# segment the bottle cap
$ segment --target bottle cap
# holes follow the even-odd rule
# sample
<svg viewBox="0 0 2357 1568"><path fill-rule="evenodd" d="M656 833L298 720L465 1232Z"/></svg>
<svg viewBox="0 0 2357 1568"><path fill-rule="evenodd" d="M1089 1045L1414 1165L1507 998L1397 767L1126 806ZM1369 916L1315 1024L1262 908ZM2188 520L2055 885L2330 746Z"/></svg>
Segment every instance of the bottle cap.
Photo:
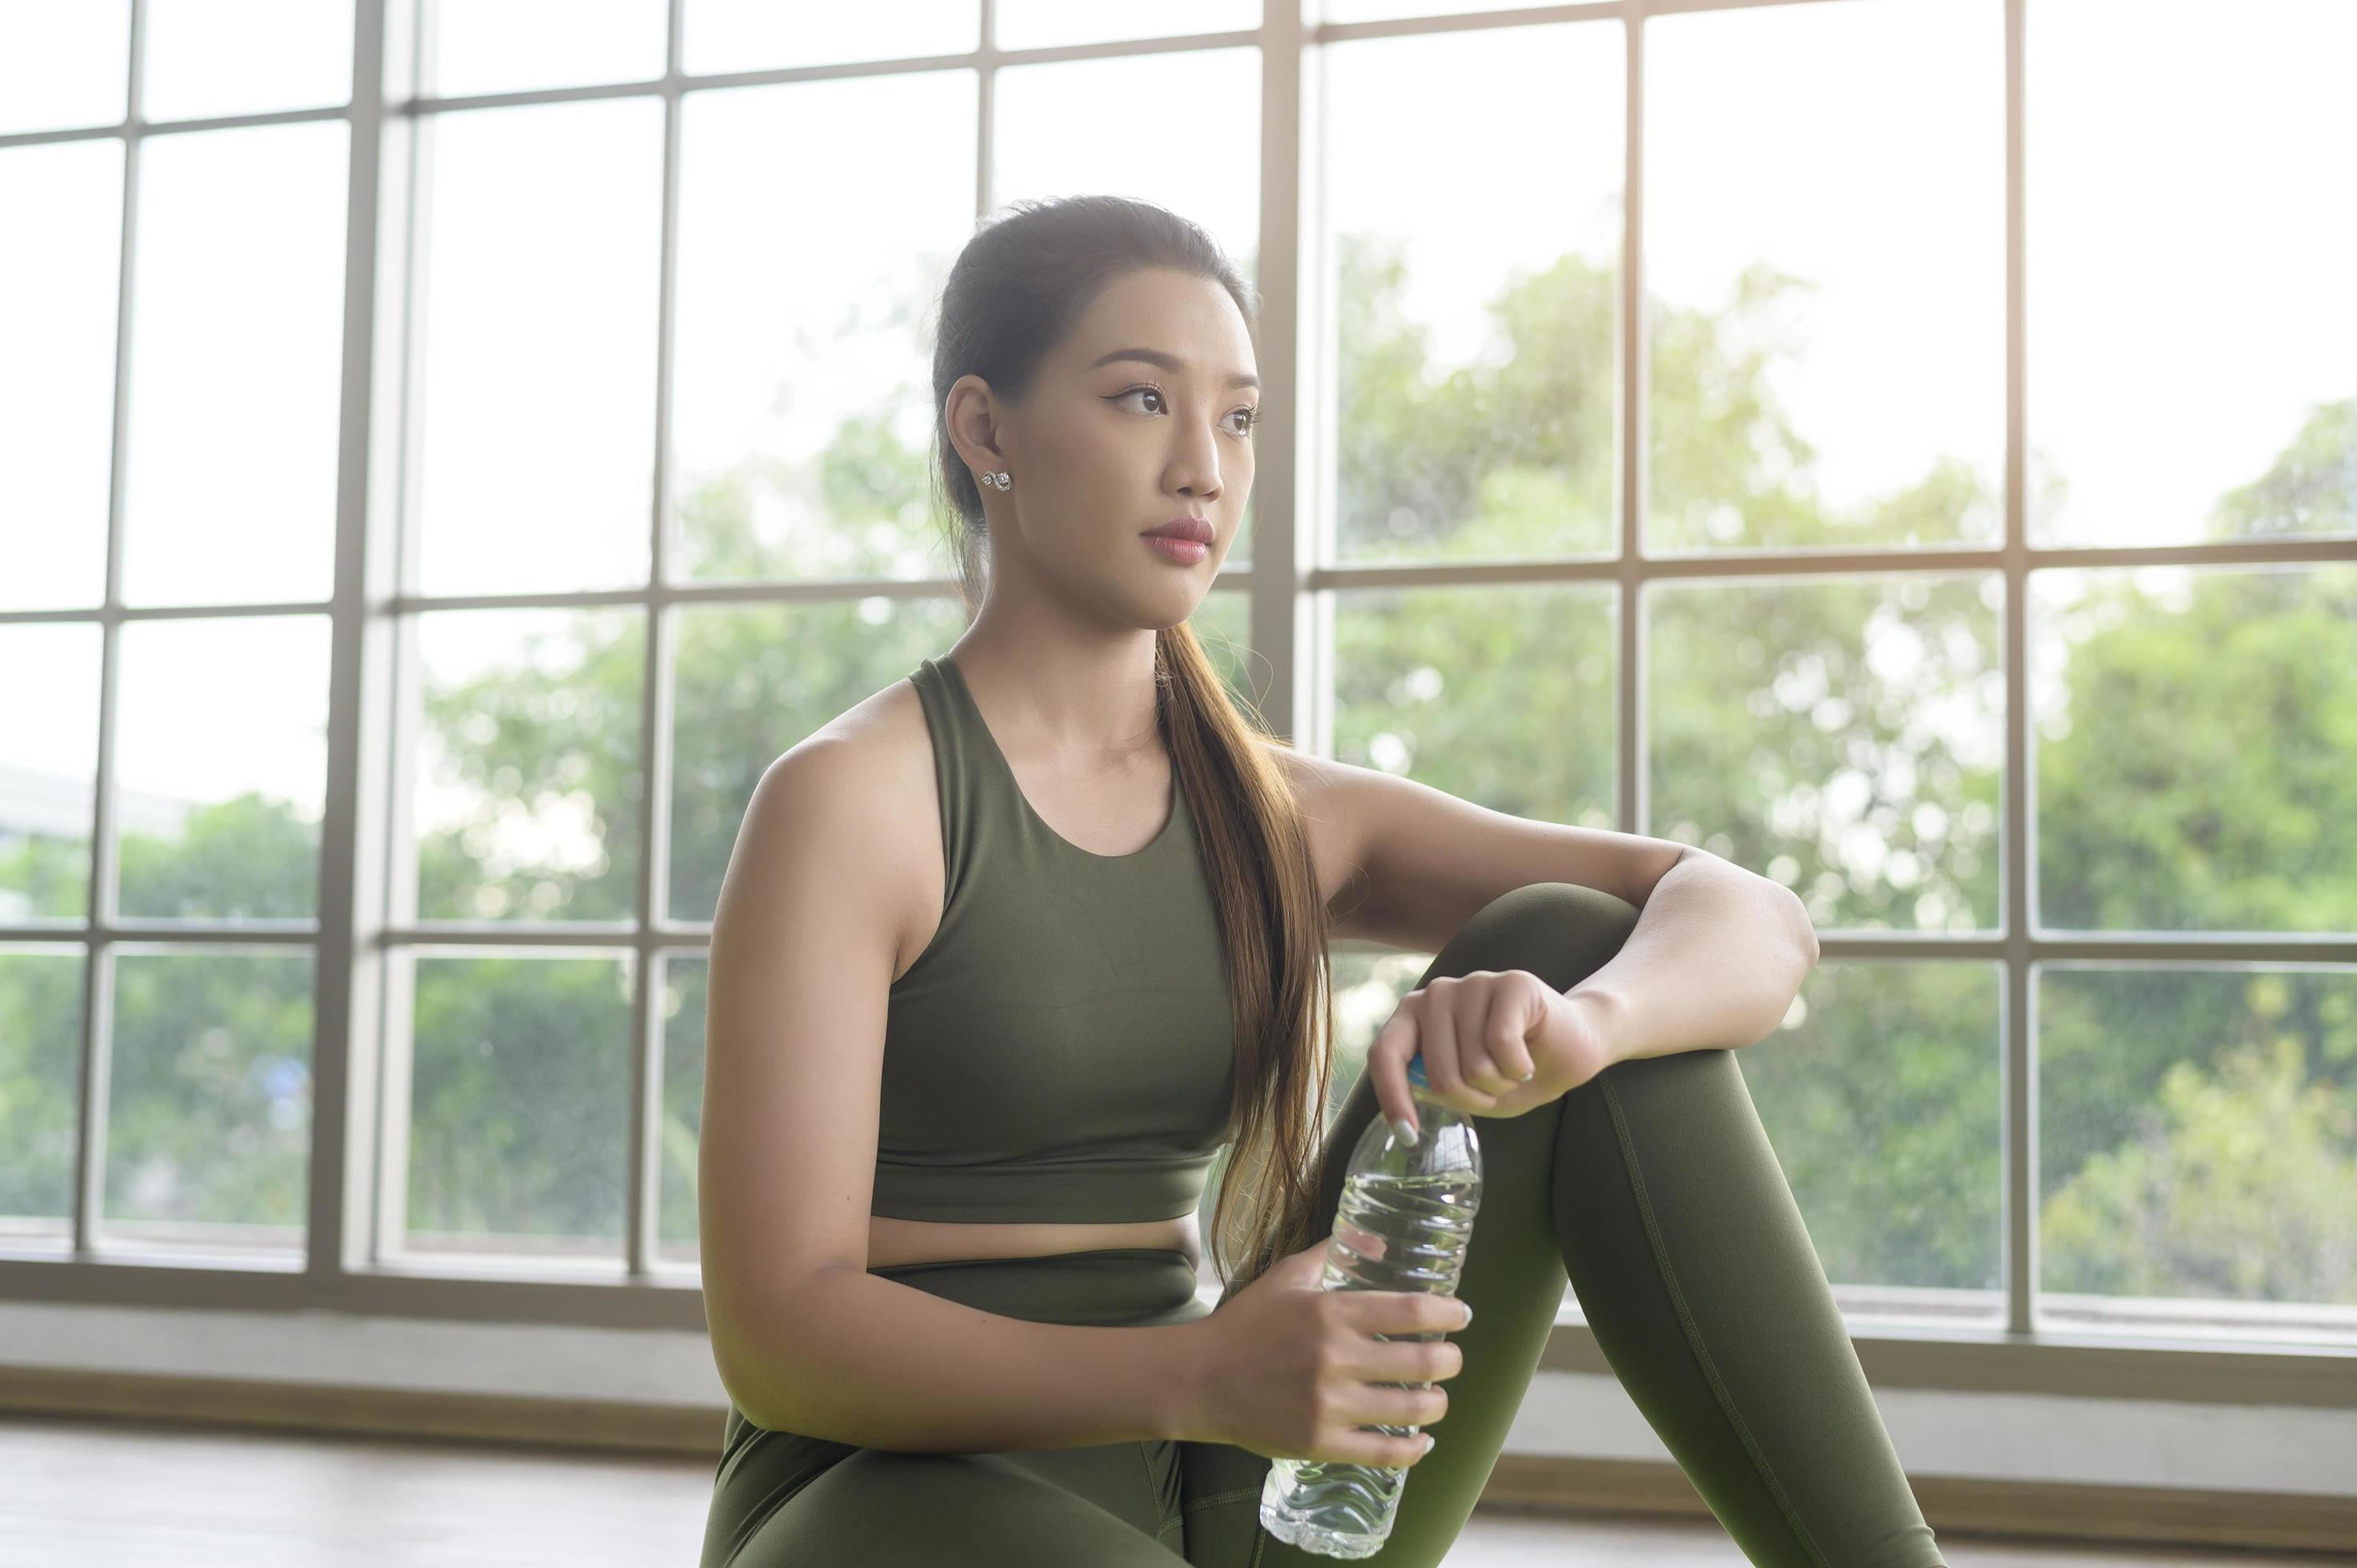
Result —
<svg viewBox="0 0 2357 1568"><path fill-rule="evenodd" d="M1406 1075L1411 1084L1418 1087L1428 1088L1428 1079L1420 1055L1411 1058L1406 1069Z"/></svg>

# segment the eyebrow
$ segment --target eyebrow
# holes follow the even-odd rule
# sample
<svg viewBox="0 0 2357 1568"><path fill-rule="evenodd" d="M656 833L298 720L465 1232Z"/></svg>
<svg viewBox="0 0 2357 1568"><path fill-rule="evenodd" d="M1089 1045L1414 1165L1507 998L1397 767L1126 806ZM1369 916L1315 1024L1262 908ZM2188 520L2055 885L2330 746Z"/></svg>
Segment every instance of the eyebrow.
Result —
<svg viewBox="0 0 2357 1568"><path fill-rule="evenodd" d="M1133 347L1116 349L1102 357L1089 368L1092 370L1118 360L1132 360L1154 364L1175 373L1182 373L1187 368L1186 362L1174 355L1152 349ZM1258 389L1261 384L1257 377L1235 372L1230 376L1228 385Z"/></svg>

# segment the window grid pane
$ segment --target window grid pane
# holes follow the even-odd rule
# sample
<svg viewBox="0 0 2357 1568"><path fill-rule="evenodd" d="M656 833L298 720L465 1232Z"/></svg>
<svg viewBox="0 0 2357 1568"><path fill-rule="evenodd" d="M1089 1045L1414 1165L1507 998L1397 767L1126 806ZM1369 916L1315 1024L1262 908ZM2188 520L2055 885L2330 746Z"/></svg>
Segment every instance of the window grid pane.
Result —
<svg viewBox="0 0 2357 1568"><path fill-rule="evenodd" d="M2330 459L2341 449L2357 449L2357 436L2337 434L2338 427L2323 426L2321 435L2312 425L2298 444L2287 444L2280 448L2282 455L2276 473L2254 477L2246 489L2238 492L2238 516L2245 521L2238 532L2221 536L2221 543L2181 553L2184 558L2199 562L2205 570L2196 575L2219 582L2234 575L2248 580L2270 578L2287 585L2300 584L2323 586L2344 579L2316 569L2316 564L2357 559L2357 548L2339 542L2349 537L2347 510L2338 514L2341 527L2333 528L2329 521L2324 531L2318 530L2314 510L2304 512L2301 529L2288 531L2251 525L2247 520L2259 514L2271 493L2270 483L2278 478L2288 478L2301 453ZM1757 571L1805 569L1800 562L1764 558L1728 557L1717 558L1690 570L1669 569L1661 562L1637 561L1627 571L1609 566L1602 575L1618 575L1617 612L1623 638L1633 637L1642 641L1645 630L1637 624L1639 595L1650 584L1660 584L1667 590L1670 577L1695 579L1674 586L1698 594L1708 592L1732 593ZM612 913L627 921L636 930L632 941L637 962L622 962L619 970L644 977L646 983L653 984L654 966L646 961L659 951L670 953L675 971L665 991L674 993L701 961L694 930L656 929L651 918L657 905L670 911L677 884L659 889L650 886L650 878L642 875L635 877L640 892L626 915L619 906ZM2059 584L2079 564L2047 564L2044 551L2035 550L2028 554L1996 546L1986 552L1964 552L1956 565L1984 565L1998 569L1996 575L1982 580L2003 586L2000 599L2004 607L2004 646L2020 649L2025 641L2023 620L2030 607L2024 602L2033 597L2040 585L2050 580ZM1967 925L1959 929L1951 918L1945 929L1950 931L1965 930L1998 933L1989 940L2002 943L2005 963L2016 971L2014 982L2005 988L2011 993L2019 991L2021 973L2040 954L2050 954L2067 950L2070 944L2065 939L2017 918L2023 910L2024 877L2013 875L2005 908L2016 918L1993 920L1975 914ZM2021 808L2028 803L2017 800L2002 814L2007 838L2001 844L1990 845L1985 811L1975 832L1978 837L1970 852L1981 891L1967 902L1976 908L1985 908L1983 901L1988 895L1988 878L1993 874L1992 856L1999 857L2010 867L2026 869L2029 813ZM1354 580L1347 568L1329 563L1314 564L1309 577L1309 593L1294 599L1286 584L1254 580L1252 585L1254 593L1285 595L1284 607L1287 618L1311 614L1317 594L1357 592L1367 585ZM1841 559L1841 571L1861 584L1878 577L1889 583L1897 583L1911 568L1919 570L1926 564L1925 553L1902 548L1883 553L1846 553ZM663 1205L662 1219L647 1228L662 1244L671 1247L676 1260L682 1239L679 1219L683 1200L689 1204L684 1212L692 1214L692 1193L683 1200L675 1183L677 1174L655 1149L641 1151L650 1169L664 1172L656 1195ZM1609 800L1609 809L1623 831L1638 831L1653 803L1649 795L1661 797L1659 803L1665 807L1673 803L1665 794L1674 772L1634 790L1605 791L1598 800ZM1648 701L1663 669L1657 651L1652 671L1626 659L1606 660L1605 681L1621 693L1622 712L1627 713L1631 700ZM120 933L137 929L118 919L111 896L91 901L92 918L76 918L70 905L54 909L73 920L72 929L81 940L98 944L102 949L120 940ZM651 733L644 725L637 725L620 736L627 755L634 755L638 760L638 789L659 760L669 762L670 738ZM1468 575L1463 581L1444 567L1403 581L1403 586L1413 588L1437 602L1485 591L1478 582ZM2029 702L2016 701L2006 716L2014 755L2007 759L2007 779L2021 779L2022 749L2034 741L2026 725L2035 722L2036 696ZM121 789L113 778L120 754L112 725L99 739L100 767L105 776L102 793L107 804L100 809L102 822L110 809L119 806ZM2264 917L2226 923L2233 929L2255 932L2256 950L2265 950L2269 947L2267 933L2301 928L2298 915L2266 914L2265 906L2254 906ZM650 677L665 682L666 693L674 677L669 666L675 656L667 642L660 640L651 649L642 641L634 648L642 663L640 683ZM2304 700L2316 705L2307 710L2310 714L2341 711L2332 705L2337 698L2346 706L2346 686L2294 686L2288 689L2286 699L2296 705ZM535 608L564 609L570 596L544 593L541 585L519 578L511 599L515 613ZM2306 911L2309 928L2335 936L2345 936L2353 922L2336 907L2309 905L2297 907ZM1566 569L1553 570L1543 567L1520 575L1534 589L1554 580L1558 592L1570 593L1574 578L1595 575L1566 565ZM652 596L641 589L626 589L619 598L609 596L599 601L619 611L626 605L645 606L631 618L635 621L650 613L657 615L680 613L663 610L653 603ZM2156 950L2156 961L2164 973L2190 975L2189 950L2180 945ZM123 566L119 548L109 552L107 602L110 613L123 619L119 608ZM640 845L640 851L659 866L666 864L663 854L677 820L668 816L654 824L654 832L667 842ZM122 635L121 624L103 627L107 646L106 670L110 685L121 685L121 663L114 651ZM1697 28L1720 17L1689 13L1649 21L1642 25L1664 31L1671 27ZM114 870L111 852L91 855L90 875L91 885L112 894L108 884ZM1969 940L1953 941L1934 938L1934 943L1953 950L1963 966L1969 967L1970 954L1986 950L1986 941ZM673 1008L668 996L660 1006L631 1015L642 1021L634 1026L644 1028L648 1019L674 1019L687 1010L684 1005ZM2007 495L2008 539L2017 539L2025 497L2019 493ZM1616 491L1622 511L1623 538L1641 504L1641 499ZM1949 831L1945 842L1953 854L1964 854L1953 830L1965 817L1953 811L1948 812L1945 824ZM1628 338L1632 329L1631 324L1616 316L1615 331L1623 335L1615 350L1624 357L1631 351ZM2310 548L2285 548L2280 539L2286 532L2306 532ZM111 527L120 535L123 503L118 478L117 492L110 505ZM2027 1256L2018 1230L2007 1247L2018 1274L2019 1261ZM1694 820L1717 827L1732 820L1725 813L1715 815L1698 810L1687 814ZM2042 670L2010 671L2009 678L2018 682L2042 682L2048 677ZM12 912L0 909L0 919L42 918L40 910L27 908ZM1866 939L1848 943L1859 953L1859 965L1875 950L1875 941ZM2339 610L2328 610L2324 626L2330 633L2348 624ZM1651 765L1651 754L1629 754L1622 764L1643 769ZM1986 628L1975 636L1986 663L1987 649L1995 639ZM2269 862L2263 856L2242 863L2244 872L2263 872ZM344 113L374 115L379 110L371 99ZM381 420L395 413L396 406L379 399L375 415ZM2015 1280L2016 1301L2027 1301L2031 1282ZM2052 476L2037 470L2034 460L2029 482L2033 488L2049 480ZM1717 574L1724 577L1726 585L1713 591L1700 580ZM117 392L117 446L123 446L122 399ZM1215 595L1214 603L1224 602L1241 608L1242 595ZM37 607L0 602L0 614L27 610ZM1910 823L1918 832L1925 830L1920 803ZM608 71L608 76L644 76L652 72L635 70ZM330 715L330 726L352 722L341 710ZM355 181L351 199L360 200L371 192ZM662 918L665 920L706 918L672 911ZM2300 950L2294 945L2279 944L2276 950L2287 957ZM380 296L380 309L395 308L393 295ZM2215 569L2237 564L2246 569L2239 574L2227 574ZM661 796L671 798L676 781L665 779ZM1645 694L1632 699L1633 683L1645 682ZM1244 619L1236 615L1232 621L1240 640ZM85 1033L83 1049L89 1049L87 1021L72 1026ZM335 611L339 617L359 613L356 607L343 607ZM659 700L651 696L642 699L667 709L668 696ZM1282 138L1280 146L1297 145L1297 135ZM2063 0L2050 0L2051 8L2059 14L2065 8ZM414 614L427 607L414 602L403 613ZM2048 874L2059 893L2066 879ZM2021 1103L2018 1096L2012 1101L2011 1114L2018 1116ZM2020 241L2018 234L2007 236L2008 247L2018 247ZM633 650L626 650L617 667L628 664ZM2016 1228L2029 1222L2029 1217L2016 1215ZM2042 855L2051 847L2041 838L2037 843ZM1644 714L1645 725L1658 722L1654 712ZM2338 1006L2329 996L2323 1005L2328 1013ZM2203 787L2223 792L2223 787L2212 780ZM1274 280L1274 288L1290 287L1285 279ZM9 156L14 149L0 146L0 159ZM1353 41L1370 47L1383 40L1364 39ZM673 1040L672 1052L658 1055L680 1054L681 1044ZM2016 1014L2007 1028L2027 1021ZM2040 969L2055 969L2055 962L2040 961ZM1342 673L1347 681L1359 667L1355 664ZM340 819L349 825L356 819L347 811ZM2020 305L2017 299L2008 305L2008 311L2018 312ZM1276 69L1289 69L1289 61L1275 61ZM2051 515L2054 510L2050 504L2038 517ZM1755 594L1760 590L1743 585L1740 592ZM2038 657L2034 639L2029 647L2031 659ZM615 1061L627 1067L627 1051ZM585 80L597 78L597 71L585 71ZM1278 667L1290 673L1289 658ZM622 53L608 51L614 60L622 59ZM1636 149L1641 161L1646 156L1644 147ZM1795 6L1791 9L1796 14L1813 8ZM2155 923L2148 920L2131 920L2130 925ZM664 249L667 254L672 242L664 236ZM2031 363L2039 363L2033 343ZM1553 814L1539 807L1521 808ZM1316 532L1304 525L1305 532L1314 537ZM1866 651L1869 663L1874 650L1869 647ZM1617 682L1631 682L1632 687L1618 687ZM1845 945L1837 934L1833 945ZM683 1060L680 1065L682 1071L691 1070ZM2016 1055L2017 1066L2028 1058ZM1288 700L1283 709L1290 713L1292 704ZM641 514L654 509L642 504ZM2327 1039L2339 1037L2328 1029ZM701 901L692 897L688 901L691 907ZM563 684L560 681L551 685L553 691ZM120 351L127 361L128 348ZM1320 46L1312 41L1310 48L1345 46ZM2032 693L2044 690L2033 683ZM1441 666L1434 663L1430 668L1440 671ZM389 134L393 122L386 121ZM700 1066L692 1069L700 1078ZM2031 145L2034 156L2037 144L2033 138ZM2050 1186L2055 1173L2049 1171ZM1207 615L1214 605L1206 604ZM113 693L108 693L111 712ZM1748 858L1741 851L1737 858ZM620 875L631 875L627 867ZM2083 1273L2072 1278L2085 1279ZM674 1087L684 1080L673 1079ZM2281 15L2295 15L2287 9ZM1625 737L1624 744L1636 738ZM2251 657L2264 657L2260 651ZM1182 50L1167 51L1174 55ZM249 610L257 607L240 607ZM1924 701L1919 693L1916 700Z"/></svg>

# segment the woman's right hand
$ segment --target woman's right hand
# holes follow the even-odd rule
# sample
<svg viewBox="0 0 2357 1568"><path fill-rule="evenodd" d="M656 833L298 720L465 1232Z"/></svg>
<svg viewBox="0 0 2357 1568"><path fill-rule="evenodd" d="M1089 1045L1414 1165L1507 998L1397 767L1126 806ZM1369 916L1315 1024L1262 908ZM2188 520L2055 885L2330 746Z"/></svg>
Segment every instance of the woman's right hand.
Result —
<svg viewBox="0 0 2357 1568"><path fill-rule="evenodd" d="M1447 1413L1448 1395L1437 1383L1463 1370L1462 1350L1445 1338L1408 1339L1414 1334L1443 1335L1470 1321L1460 1298L1431 1293L1321 1288L1329 1238L1278 1261L1189 1330L1197 1335L1193 1406L1184 1437L1231 1444L1265 1456L1394 1467L1412 1466L1428 1449L1426 1437L1359 1430L1373 1424L1428 1427ZM1381 1388L1383 1382L1434 1384L1426 1388Z"/></svg>

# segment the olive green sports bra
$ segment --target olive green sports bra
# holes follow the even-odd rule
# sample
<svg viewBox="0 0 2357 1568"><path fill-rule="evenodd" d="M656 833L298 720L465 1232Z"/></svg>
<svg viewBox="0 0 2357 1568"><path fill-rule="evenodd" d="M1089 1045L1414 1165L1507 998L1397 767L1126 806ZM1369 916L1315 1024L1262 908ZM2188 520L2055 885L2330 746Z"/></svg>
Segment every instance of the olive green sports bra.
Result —
<svg viewBox="0 0 2357 1568"><path fill-rule="evenodd" d="M1222 942L1191 813L1175 779L1168 818L1154 842L1130 855L1101 856L1065 841L1030 809L952 659L926 659L911 675L931 731L942 827L945 899L937 934L889 992L872 1213L920 1220L1124 1223L1173 1219L1194 1213L1225 1133L1233 1079L1232 1027Z"/></svg>

